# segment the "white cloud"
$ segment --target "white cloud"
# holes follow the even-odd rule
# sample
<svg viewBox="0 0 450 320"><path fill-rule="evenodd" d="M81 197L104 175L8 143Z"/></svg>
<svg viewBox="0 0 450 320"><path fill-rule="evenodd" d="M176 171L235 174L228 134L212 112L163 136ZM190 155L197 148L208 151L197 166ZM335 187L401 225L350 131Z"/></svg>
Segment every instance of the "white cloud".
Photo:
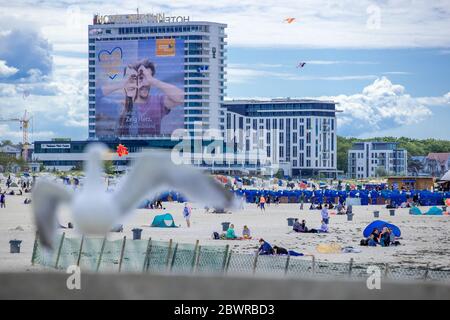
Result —
<svg viewBox="0 0 450 320"><path fill-rule="evenodd" d="M0 60L0 78L6 78L11 76L15 74L19 71L18 69L13 67L9 67L4 60Z"/></svg>
<svg viewBox="0 0 450 320"><path fill-rule="evenodd" d="M399 126L419 123L428 118L432 113L427 106L442 102L445 96L441 98L430 97L426 98L418 98L412 97L408 94L403 86L394 84L386 77L381 77L368 86L363 89L362 93L351 95L341 95L329 97L320 97L320 99L334 100L339 103L338 109L344 112L338 116L339 124L339 129L341 133L353 135L359 135L364 133L373 132Z"/></svg>

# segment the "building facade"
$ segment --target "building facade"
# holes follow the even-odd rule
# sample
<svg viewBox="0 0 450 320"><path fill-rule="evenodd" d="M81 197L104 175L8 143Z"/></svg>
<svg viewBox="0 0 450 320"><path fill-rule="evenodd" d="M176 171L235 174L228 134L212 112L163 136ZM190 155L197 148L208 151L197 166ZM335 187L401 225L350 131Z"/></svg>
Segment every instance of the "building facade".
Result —
<svg viewBox="0 0 450 320"><path fill-rule="evenodd" d="M263 166L282 169L285 175L300 177L317 176L321 174L328 176L334 176L337 172L337 156L336 113L336 103L329 101L282 99L276 99L267 101L230 101L225 103L226 115L225 119L226 127L225 140L235 139L235 154L254 152Z"/></svg>
<svg viewBox="0 0 450 320"><path fill-rule="evenodd" d="M223 129L223 112L220 108L225 96L226 54L227 36L225 32L226 24L198 21L190 21L190 17L166 17L165 15L141 14L128 15L94 16L93 23L89 27L89 119L88 136L90 140L99 139L96 135L96 71L97 65L96 46L103 41L121 41L125 43L130 40L165 39L184 39L184 128L193 131L194 127L204 129ZM140 140L146 137L139 137Z"/></svg>
<svg viewBox="0 0 450 320"><path fill-rule="evenodd" d="M399 148L398 143L372 142L358 142L353 144L352 148L348 152L348 174L350 178L367 178L385 175L406 175L407 171L407 150Z"/></svg>

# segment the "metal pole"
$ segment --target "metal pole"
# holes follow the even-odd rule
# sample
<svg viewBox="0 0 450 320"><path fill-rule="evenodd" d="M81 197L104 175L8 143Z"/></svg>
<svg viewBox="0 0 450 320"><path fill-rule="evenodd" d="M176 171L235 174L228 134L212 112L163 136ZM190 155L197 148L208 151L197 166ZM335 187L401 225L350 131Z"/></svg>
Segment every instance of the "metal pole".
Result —
<svg viewBox="0 0 450 320"><path fill-rule="evenodd" d="M166 266L167 270L169 268L169 264L172 248L172 239L170 239L169 243L168 252L166 260Z"/></svg>
<svg viewBox="0 0 450 320"><path fill-rule="evenodd" d="M143 270L141 271L145 272L148 268L149 262L149 258L152 246L151 243L151 236L148 241L148 243L145 257L143 266Z"/></svg>
<svg viewBox="0 0 450 320"><path fill-rule="evenodd" d="M389 267L387 263L385 263L385 275L384 273L385 278L387 278L389 271Z"/></svg>
<svg viewBox="0 0 450 320"><path fill-rule="evenodd" d="M105 246L106 242L106 237L104 237L101 249L98 260L96 270L96 272L98 272L101 264L102 259Z"/></svg>
<svg viewBox="0 0 450 320"><path fill-rule="evenodd" d="M430 263L427 263L426 270L424 276L424 280L427 280L428 279L429 271L429 267Z"/></svg>
<svg viewBox="0 0 450 320"><path fill-rule="evenodd" d="M198 269L199 262L200 258L201 250L202 246L198 246L197 256L196 257L194 265L192 269L193 272L196 272Z"/></svg>
<svg viewBox="0 0 450 320"><path fill-rule="evenodd" d="M34 244L33 246L32 261L31 259L32 266L34 266L37 252L38 244L38 231L36 231L35 236Z"/></svg>
<svg viewBox="0 0 450 320"><path fill-rule="evenodd" d="M312 256L312 272L314 275L315 271L315 256Z"/></svg>
<svg viewBox="0 0 450 320"><path fill-rule="evenodd" d="M289 273L288 272L290 260L290 255L288 252L288 254L285 267L285 274Z"/></svg>
<svg viewBox="0 0 450 320"><path fill-rule="evenodd" d="M253 263L253 274L255 274L258 260L259 254L260 253L256 252L255 257Z"/></svg>
<svg viewBox="0 0 450 320"><path fill-rule="evenodd" d="M174 250L174 252L172 257L172 261L170 265L170 270L171 272L175 263L177 250L178 250L178 243L176 243Z"/></svg>
<svg viewBox="0 0 450 320"><path fill-rule="evenodd" d="M230 250L228 255L228 259L224 259L227 260L225 269L225 273L227 273L228 272L231 259L232 254L232 250Z"/></svg>
<svg viewBox="0 0 450 320"><path fill-rule="evenodd" d="M85 236L83 234L81 241L80 247L77 260L77 265L79 268L81 258L82 252Z"/></svg>
<svg viewBox="0 0 450 320"><path fill-rule="evenodd" d="M229 246L227 243L224 255L223 263L222 268L222 270L224 273L227 266L227 260L229 253Z"/></svg>
<svg viewBox="0 0 450 320"><path fill-rule="evenodd" d="M126 235L125 237L124 235L123 240L120 256L119 264L119 268L118 272L120 273L121 271L122 265L124 254L125 247L126 243Z"/></svg>
<svg viewBox="0 0 450 320"><path fill-rule="evenodd" d="M348 276L351 277L353 266L354 260L355 259L351 258L349 263L349 267Z"/></svg>
<svg viewBox="0 0 450 320"><path fill-rule="evenodd" d="M59 268L58 267L60 256L62 248L63 243L65 238L65 231L62 235L60 243L58 250L57 256L55 264L55 269Z"/></svg>
<svg viewBox="0 0 450 320"><path fill-rule="evenodd" d="M198 261L200 253L199 241L200 240L196 240L196 242L194 250L194 254L192 262L191 271L192 273L194 270L197 263L198 265Z"/></svg>

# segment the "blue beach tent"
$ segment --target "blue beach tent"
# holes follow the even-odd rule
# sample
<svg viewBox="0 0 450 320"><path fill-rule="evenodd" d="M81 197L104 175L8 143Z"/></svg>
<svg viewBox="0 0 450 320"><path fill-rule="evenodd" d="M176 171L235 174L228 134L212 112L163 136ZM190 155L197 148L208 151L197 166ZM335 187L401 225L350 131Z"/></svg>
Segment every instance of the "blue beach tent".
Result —
<svg viewBox="0 0 450 320"><path fill-rule="evenodd" d="M374 229L378 229L380 231L385 227L392 228L393 232L396 237L400 237L401 233L400 229L395 225L386 222L381 220L376 220L371 223L364 229L363 236L367 238L372 233Z"/></svg>
<svg viewBox="0 0 450 320"><path fill-rule="evenodd" d="M174 228L178 227L176 226L172 215L168 213L160 215L155 216L155 217L151 225L151 227L166 228Z"/></svg>

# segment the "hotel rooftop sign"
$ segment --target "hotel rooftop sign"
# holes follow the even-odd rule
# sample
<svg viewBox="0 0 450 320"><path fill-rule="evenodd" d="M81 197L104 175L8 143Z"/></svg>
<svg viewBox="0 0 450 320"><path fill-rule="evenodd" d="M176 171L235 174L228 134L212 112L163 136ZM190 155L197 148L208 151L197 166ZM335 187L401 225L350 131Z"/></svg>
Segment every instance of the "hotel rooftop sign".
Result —
<svg viewBox="0 0 450 320"><path fill-rule="evenodd" d="M103 24L128 24L151 23L160 23L183 22L189 22L190 18L189 16L166 16L165 14L161 14L140 14L118 15L94 15L94 25Z"/></svg>

